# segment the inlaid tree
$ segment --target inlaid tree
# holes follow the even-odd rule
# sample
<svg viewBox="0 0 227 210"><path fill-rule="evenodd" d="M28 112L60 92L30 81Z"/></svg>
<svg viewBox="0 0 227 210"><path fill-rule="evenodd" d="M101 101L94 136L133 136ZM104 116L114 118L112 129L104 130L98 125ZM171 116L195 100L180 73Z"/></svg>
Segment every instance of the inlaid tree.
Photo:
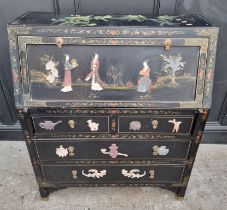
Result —
<svg viewBox="0 0 227 210"><path fill-rule="evenodd" d="M122 81L121 82L122 78L122 75L123 77L121 70L120 72L119 68L112 66L111 66L109 70L107 72L107 76L109 79L109 80L114 86L121 85Z"/></svg>
<svg viewBox="0 0 227 210"><path fill-rule="evenodd" d="M174 84L176 84L176 72L181 71L183 70L186 62L182 60L182 56L180 55L168 55L170 56L163 55L159 55L162 57L163 61L163 63L161 71L165 72L171 76L172 82Z"/></svg>

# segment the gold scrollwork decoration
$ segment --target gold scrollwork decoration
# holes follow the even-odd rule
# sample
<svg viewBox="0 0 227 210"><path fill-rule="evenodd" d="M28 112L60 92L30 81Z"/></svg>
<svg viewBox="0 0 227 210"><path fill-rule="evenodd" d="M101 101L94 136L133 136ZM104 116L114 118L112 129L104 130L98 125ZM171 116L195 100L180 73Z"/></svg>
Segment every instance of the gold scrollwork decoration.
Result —
<svg viewBox="0 0 227 210"><path fill-rule="evenodd" d="M12 49L16 49L17 47L17 36L22 35L27 35L31 32L32 28L33 27L23 26L9 26L7 30L8 30L9 44L10 48Z"/></svg>
<svg viewBox="0 0 227 210"><path fill-rule="evenodd" d="M40 107L45 107L47 106L46 101L42 100L31 100L31 98L30 94L24 94L23 96L24 102L24 106L27 107L33 105L31 106Z"/></svg>
<svg viewBox="0 0 227 210"><path fill-rule="evenodd" d="M204 94L207 98L208 97L211 95L212 85L213 72L215 59L216 53L217 40L218 32L218 28L204 28L202 29L194 29L194 33L195 32L197 36L209 38L209 45L210 53L208 58L207 59L207 69L205 85ZM205 106L209 105L210 104L205 104Z"/></svg>
<svg viewBox="0 0 227 210"><path fill-rule="evenodd" d="M21 51L27 52L26 51L26 45L29 44L41 44L43 43L42 38L43 37L37 36L19 36L18 38L18 42L20 50Z"/></svg>

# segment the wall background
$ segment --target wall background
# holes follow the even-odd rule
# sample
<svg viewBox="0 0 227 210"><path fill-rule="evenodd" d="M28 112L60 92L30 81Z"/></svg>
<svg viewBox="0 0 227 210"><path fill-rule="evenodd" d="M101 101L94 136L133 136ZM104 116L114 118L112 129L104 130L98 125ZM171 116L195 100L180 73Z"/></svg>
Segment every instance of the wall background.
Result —
<svg viewBox="0 0 227 210"><path fill-rule="evenodd" d="M224 135L227 131L227 75L226 71L227 65L227 0L178 0L179 9L179 13L182 14L198 13L210 20L216 25L220 27L218 47L214 82L213 97L213 101L208 123L206 128L206 132L204 137L204 141L209 142L216 142L227 143L227 140L224 139ZM13 104L13 96L12 81L10 69L10 63L8 47L8 42L6 26L8 23L27 11L41 11L54 12L53 1L51 0L0 0L0 79L2 83L0 87L0 123L0 139L11 138L12 131L20 132L19 124L15 124L16 120ZM152 14L153 8L153 0L81 0L80 1L80 7L78 11L81 13L100 14L146 14ZM160 0L160 14L172 14L175 7L175 0ZM59 0L62 13L74 13L73 0ZM13 126L9 126L9 124L14 124Z"/></svg>

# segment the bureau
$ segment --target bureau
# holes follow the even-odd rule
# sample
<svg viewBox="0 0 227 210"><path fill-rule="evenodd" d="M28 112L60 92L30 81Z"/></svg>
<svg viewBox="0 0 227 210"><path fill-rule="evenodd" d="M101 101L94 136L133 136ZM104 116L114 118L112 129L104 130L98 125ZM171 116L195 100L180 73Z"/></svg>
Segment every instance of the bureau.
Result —
<svg viewBox="0 0 227 210"><path fill-rule="evenodd" d="M178 198L184 197L193 165L211 104L212 88L218 29L205 19L197 15L161 16L155 18L138 15L73 16L29 12L14 21L8 25L8 31L14 89L15 103L34 171L40 191L41 197L46 198L50 192L70 186L148 186L161 187L175 192Z"/></svg>

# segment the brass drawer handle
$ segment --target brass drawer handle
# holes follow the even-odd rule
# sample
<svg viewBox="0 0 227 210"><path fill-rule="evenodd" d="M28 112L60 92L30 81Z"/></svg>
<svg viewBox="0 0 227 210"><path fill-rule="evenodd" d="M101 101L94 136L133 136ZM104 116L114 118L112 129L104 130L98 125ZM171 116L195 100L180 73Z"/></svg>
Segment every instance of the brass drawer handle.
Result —
<svg viewBox="0 0 227 210"><path fill-rule="evenodd" d="M68 126L73 129L73 127L74 129L76 125L76 121L72 120L68 120Z"/></svg>
<svg viewBox="0 0 227 210"><path fill-rule="evenodd" d="M140 175L140 170L138 169L133 169L129 171L125 169L122 169L122 175L129 178L140 178L146 175L146 171L145 171L141 174Z"/></svg>
<svg viewBox="0 0 227 210"><path fill-rule="evenodd" d="M151 123L153 129L157 129L159 122L158 124L158 120L152 120Z"/></svg>
<svg viewBox="0 0 227 210"><path fill-rule="evenodd" d="M150 170L149 173L149 177L150 179L154 179L155 177L155 171L154 170Z"/></svg>
<svg viewBox="0 0 227 210"><path fill-rule="evenodd" d="M69 146L68 148L68 152L70 157L73 157L75 154L74 150L75 150L73 146Z"/></svg>
<svg viewBox="0 0 227 210"><path fill-rule="evenodd" d="M100 178L106 175L107 173L108 172L104 169L105 170L100 170L100 173L98 170L94 169L89 169L87 174L86 174L83 169L82 174L83 175L90 178Z"/></svg>
<svg viewBox="0 0 227 210"><path fill-rule="evenodd" d="M154 145L152 149L152 154L155 156L159 155L163 156L168 154L169 153L169 149L167 148L165 147L167 146L162 146L158 147L157 145Z"/></svg>
<svg viewBox="0 0 227 210"><path fill-rule="evenodd" d="M72 177L73 179L77 179L78 178L77 174L78 174L76 170L73 170L72 173Z"/></svg>
<svg viewBox="0 0 227 210"><path fill-rule="evenodd" d="M64 148L61 144L59 148L56 148L56 153L59 157L63 157L62 158L67 156L68 154L71 158L72 157L75 155L75 148L72 146L67 147L69 148Z"/></svg>
<svg viewBox="0 0 227 210"><path fill-rule="evenodd" d="M125 154L118 152L118 148L119 148L116 144L112 144L109 148L111 150L107 151L107 149L101 149L101 151L103 154L107 154L110 155L111 158L116 158L119 154L119 156L123 156L128 157L128 154Z"/></svg>

